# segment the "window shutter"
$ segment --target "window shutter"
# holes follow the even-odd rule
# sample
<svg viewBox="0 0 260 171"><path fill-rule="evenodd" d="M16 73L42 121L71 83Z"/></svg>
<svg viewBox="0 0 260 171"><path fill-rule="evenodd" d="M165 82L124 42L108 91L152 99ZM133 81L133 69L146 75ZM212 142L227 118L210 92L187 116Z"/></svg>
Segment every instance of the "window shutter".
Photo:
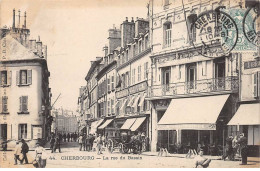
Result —
<svg viewBox="0 0 260 171"><path fill-rule="evenodd" d="M27 84L31 85L32 83L32 70L27 70Z"/></svg>
<svg viewBox="0 0 260 171"><path fill-rule="evenodd" d="M7 112L8 110L7 105L7 101L8 97L7 96L3 96L2 99L2 110L3 112Z"/></svg>
<svg viewBox="0 0 260 171"><path fill-rule="evenodd" d="M12 71L9 71L7 74L7 84L10 85L11 85L12 79Z"/></svg>
<svg viewBox="0 0 260 171"><path fill-rule="evenodd" d="M19 85L20 83L20 71L16 71L16 85Z"/></svg>
<svg viewBox="0 0 260 171"><path fill-rule="evenodd" d="M207 68L206 61L202 61L202 66L203 70L202 75L205 76L207 75Z"/></svg>
<svg viewBox="0 0 260 171"><path fill-rule="evenodd" d="M2 85L2 71L0 71L0 85Z"/></svg>
<svg viewBox="0 0 260 171"><path fill-rule="evenodd" d="M20 105L19 110L21 113L22 109L22 97L23 96L19 97Z"/></svg>
<svg viewBox="0 0 260 171"><path fill-rule="evenodd" d="M258 71L257 74L258 74L257 79L257 90L258 94L257 94L259 98L260 96L260 71Z"/></svg>
<svg viewBox="0 0 260 171"><path fill-rule="evenodd" d="M258 96L258 91L257 93L258 89L257 83L258 79L257 76L258 78L257 72L255 73L253 73L252 78L253 92L253 97L257 98L256 97Z"/></svg>

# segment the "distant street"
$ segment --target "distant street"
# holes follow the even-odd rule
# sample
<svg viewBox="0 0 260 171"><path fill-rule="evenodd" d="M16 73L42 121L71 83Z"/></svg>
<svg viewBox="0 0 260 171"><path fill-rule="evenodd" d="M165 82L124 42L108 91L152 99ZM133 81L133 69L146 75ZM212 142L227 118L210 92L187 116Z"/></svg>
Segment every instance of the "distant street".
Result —
<svg viewBox="0 0 260 171"><path fill-rule="evenodd" d="M169 167L190 168L194 167L194 159L188 159L184 158L185 154L173 154L167 157L160 157L156 156L156 153L149 152L145 152L141 155L131 154L122 154L117 151L111 154L107 151L104 151L102 155L98 155L94 152L79 151L78 144L77 142L67 142L62 145L62 153L53 153L49 150L47 150L47 155L49 156L47 160L47 164L46 168L66 168L97 167L116 167L114 168L123 167L133 167L137 168L144 167ZM29 161L30 164L24 165L14 165L13 156L13 151L6 151L7 160L2 162L2 158L0 159L1 167L9 167L22 168L26 167L31 168L33 167L31 163L35 155L34 151L30 151L28 155ZM241 161L226 161L218 160L217 161L218 157L214 156L209 168L230 168L234 167L238 168L241 167L240 162ZM260 164L260 158L249 158L248 165L242 167L250 167L259 168ZM2 150L0 153L3 157Z"/></svg>

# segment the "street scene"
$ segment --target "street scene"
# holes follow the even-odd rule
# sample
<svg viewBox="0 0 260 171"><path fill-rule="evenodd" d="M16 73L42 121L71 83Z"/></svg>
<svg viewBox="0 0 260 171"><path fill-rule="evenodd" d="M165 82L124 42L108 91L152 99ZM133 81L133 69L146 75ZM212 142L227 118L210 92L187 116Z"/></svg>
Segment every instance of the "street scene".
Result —
<svg viewBox="0 0 260 171"><path fill-rule="evenodd" d="M38 0L2 0L0 4L0 152L0 168L154 168L260 168L260 162L260 2L256 0L137 0L125 1L121 0L93 1L52 0L45 2Z"/></svg>

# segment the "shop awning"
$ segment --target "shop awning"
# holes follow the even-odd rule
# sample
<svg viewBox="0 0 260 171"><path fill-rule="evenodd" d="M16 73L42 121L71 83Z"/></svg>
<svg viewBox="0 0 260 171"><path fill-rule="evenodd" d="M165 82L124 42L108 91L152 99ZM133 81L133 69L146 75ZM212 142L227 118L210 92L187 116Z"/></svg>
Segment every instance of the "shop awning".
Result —
<svg viewBox="0 0 260 171"><path fill-rule="evenodd" d="M127 106L131 107L135 98L135 96L132 96L130 99L130 100L127 105Z"/></svg>
<svg viewBox="0 0 260 171"><path fill-rule="evenodd" d="M99 129L103 129L109 125L113 120L114 119L109 119L105 121L102 125L97 128Z"/></svg>
<svg viewBox="0 0 260 171"><path fill-rule="evenodd" d="M196 97L190 98L172 99L170 104L165 113L161 119L158 124L158 130L175 130L180 129L203 130L216 130L216 122L219 115L221 111L229 96L230 95L219 95L217 96L212 96Z"/></svg>
<svg viewBox="0 0 260 171"><path fill-rule="evenodd" d="M254 104L241 104L236 113L233 117L228 124L229 125L260 125L260 104L258 103Z"/></svg>
<svg viewBox="0 0 260 171"><path fill-rule="evenodd" d="M137 107L138 101L140 97L140 95L138 95L135 99L133 104L132 107Z"/></svg>
<svg viewBox="0 0 260 171"><path fill-rule="evenodd" d="M134 123L136 119L137 118L129 118L131 119L127 119L120 129L130 129L131 127Z"/></svg>
<svg viewBox="0 0 260 171"><path fill-rule="evenodd" d="M140 117L142 118L137 118L136 120L130 129L132 131L136 131L141 125L141 124L145 121L146 117Z"/></svg>
<svg viewBox="0 0 260 171"><path fill-rule="evenodd" d="M100 120L92 122L91 124L91 128L89 133L91 134L95 134L97 130L97 127L102 123L104 119L100 119Z"/></svg>
<svg viewBox="0 0 260 171"><path fill-rule="evenodd" d="M137 105L139 106L143 106L146 95L146 93L144 93L140 100L139 104Z"/></svg>

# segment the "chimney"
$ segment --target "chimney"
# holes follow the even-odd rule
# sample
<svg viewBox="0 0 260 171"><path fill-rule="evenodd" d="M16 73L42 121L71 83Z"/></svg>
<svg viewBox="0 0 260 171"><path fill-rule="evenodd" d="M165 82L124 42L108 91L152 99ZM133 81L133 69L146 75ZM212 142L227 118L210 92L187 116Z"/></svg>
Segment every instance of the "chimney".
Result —
<svg viewBox="0 0 260 171"><path fill-rule="evenodd" d="M15 9L13 9L13 26L12 26L14 30L15 26Z"/></svg>
<svg viewBox="0 0 260 171"><path fill-rule="evenodd" d="M36 40L34 39L35 40L30 40L29 47L34 53L36 49Z"/></svg>
<svg viewBox="0 0 260 171"><path fill-rule="evenodd" d="M109 55L108 54L108 47L106 46L103 47L104 55L105 56Z"/></svg>
<svg viewBox="0 0 260 171"><path fill-rule="evenodd" d="M133 16L131 22L135 23L134 22L134 18Z"/></svg>
<svg viewBox="0 0 260 171"><path fill-rule="evenodd" d="M20 28L20 8L18 11L18 28Z"/></svg>
<svg viewBox="0 0 260 171"><path fill-rule="evenodd" d="M42 57L42 42L40 40L40 35L38 38L38 41L36 42L37 46L37 52L38 56Z"/></svg>
<svg viewBox="0 0 260 171"><path fill-rule="evenodd" d="M43 56L47 61L47 45L43 45Z"/></svg>
<svg viewBox="0 0 260 171"><path fill-rule="evenodd" d="M128 17L126 17L126 22L128 22Z"/></svg>
<svg viewBox="0 0 260 171"><path fill-rule="evenodd" d="M24 13L24 28L26 28L26 10Z"/></svg>

